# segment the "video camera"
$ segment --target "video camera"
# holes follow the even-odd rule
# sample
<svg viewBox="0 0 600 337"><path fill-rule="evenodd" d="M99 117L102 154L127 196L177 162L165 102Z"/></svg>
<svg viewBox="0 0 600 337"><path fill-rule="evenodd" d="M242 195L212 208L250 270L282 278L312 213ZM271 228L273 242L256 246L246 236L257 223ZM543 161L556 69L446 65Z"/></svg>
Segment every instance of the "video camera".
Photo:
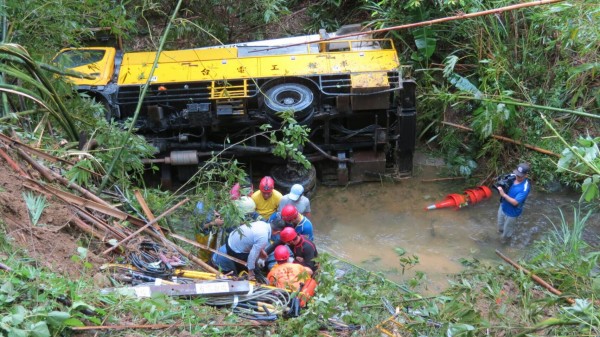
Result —
<svg viewBox="0 0 600 337"><path fill-rule="evenodd" d="M516 178L516 174L504 174L506 175L501 175L496 178L496 182L492 186L497 190L499 186L500 187L507 193L510 188L513 184Z"/></svg>

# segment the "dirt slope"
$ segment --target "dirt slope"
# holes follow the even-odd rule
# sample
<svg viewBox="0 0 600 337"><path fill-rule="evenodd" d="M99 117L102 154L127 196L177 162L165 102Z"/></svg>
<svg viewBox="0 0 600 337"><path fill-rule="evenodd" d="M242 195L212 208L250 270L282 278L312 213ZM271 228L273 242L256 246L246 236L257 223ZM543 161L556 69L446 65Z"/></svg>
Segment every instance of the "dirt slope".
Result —
<svg viewBox="0 0 600 337"><path fill-rule="evenodd" d="M39 192L32 192L22 184L26 181L9 167L4 159L0 158L0 230L13 241L13 245L26 250L27 254L35 260L37 264L58 273L65 274L71 277L81 277L82 265L72 261L70 256L77 255L77 246L87 247L89 241L88 236L77 229L70 227L69 222L74 216L70 210L62 201L50 196L46 196L48 206L44 210L37 226L31 224L23 194L29 192L37 194ZM88 256L89 261L96 267L106 261L95 254L93 249L89 249ZM0 255L0 263L7 258ZM92 268L89 273L93 273L98 269ZM26 165L20 164L25 169Z"/></svg>

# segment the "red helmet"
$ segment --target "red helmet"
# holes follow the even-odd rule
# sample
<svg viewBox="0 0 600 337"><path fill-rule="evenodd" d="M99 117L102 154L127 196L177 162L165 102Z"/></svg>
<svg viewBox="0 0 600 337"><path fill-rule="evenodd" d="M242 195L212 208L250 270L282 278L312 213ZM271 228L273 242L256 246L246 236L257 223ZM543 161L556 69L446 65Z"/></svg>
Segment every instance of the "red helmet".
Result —
<svg viewBox="0 0 600 337"><path fill-rule="evenodd" d="M280 239L285 243L291 242L293 240L297 237L297 234L294 228L290 227L285 227L280 233Z"/></svg>
<svg viewBox="0 0 600 337"><path fill-rule="evenodd" d="M290 256L290 254L288 248L284 245L280 245L276 247L274 251L274 257L276 261L280 262L284 261L287 261Z"/></svg>
<svg viewBox="0 0 600 337"><path fill-rule="evenodd" d="M294 205L289 204L285 206L284 206L281 212L281 216L284 221L289 222L293 221L294 220L298 217L298 211Z"/></svg>
<svg viewBox="0 0 600 337"><path fill-rule="evenodd" d="M274 188L274 180L270 176L266 176L261 179L259 186L260 191L265 192L272 192Z"/></svg>

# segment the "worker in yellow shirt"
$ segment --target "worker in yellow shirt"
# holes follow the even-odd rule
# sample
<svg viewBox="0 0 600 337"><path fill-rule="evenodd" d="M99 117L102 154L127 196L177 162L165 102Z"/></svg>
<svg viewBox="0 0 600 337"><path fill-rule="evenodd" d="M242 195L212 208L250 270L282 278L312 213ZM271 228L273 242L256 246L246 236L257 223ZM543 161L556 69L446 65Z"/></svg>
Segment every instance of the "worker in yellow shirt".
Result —
<svg viewBox="0 0 600 337"><path fill-rule="evenodd" d="M273 178L269 176L266 176L261 179L259 186L259 190L254 192L251 197L254 201L256 206L256 210L265 221L269 220L270 216L277 211L282 195L280 192L274 189L274 182Z"/></svg>

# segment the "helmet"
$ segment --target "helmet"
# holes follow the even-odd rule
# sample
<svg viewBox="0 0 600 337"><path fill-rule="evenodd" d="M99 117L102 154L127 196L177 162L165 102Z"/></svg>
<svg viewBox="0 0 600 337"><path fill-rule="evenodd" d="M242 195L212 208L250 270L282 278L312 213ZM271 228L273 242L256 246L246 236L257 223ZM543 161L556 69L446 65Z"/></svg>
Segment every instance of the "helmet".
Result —
<svg viewBox="0 0 600 337"><path fill-rule="evenodd" d="M261 192L272 192L274 188L274 180L270 176L266 176L262 178L259 185L259 188Z"/></svg>
<svg viewBox="0 0 600 337"><path fill-rule="evenodd" d="M290 227L285 227L280 233L280 239L285 243L291 242L293 240L297 237L297 234L294 228Z"/></svg>
<svg viewBox="0 0 600 337"><path fill-rule="evenodd" d="M239 211L240 210L243 214L247 214L255 212L256 207L255 202L250 197L246 196L242 196L237 200L235 200L236 205Z"/></svg>
<svg viewBox="0 0 600 337"><path fill-rule="evenodd" d="M289 204L285 206L284 206L281 212L281 216L284 221L289 222L293 221L294 220L298 217L298 211L294 205Z"/></svg>
<svg viewBox="0 0 600 337"><path fill-rule="evenodd" d="M287 261L290 256L290 254L288 248L284 245L280 245L276 247L274 251L274 256L275 260L279 262L283 261Z"/></svg>

